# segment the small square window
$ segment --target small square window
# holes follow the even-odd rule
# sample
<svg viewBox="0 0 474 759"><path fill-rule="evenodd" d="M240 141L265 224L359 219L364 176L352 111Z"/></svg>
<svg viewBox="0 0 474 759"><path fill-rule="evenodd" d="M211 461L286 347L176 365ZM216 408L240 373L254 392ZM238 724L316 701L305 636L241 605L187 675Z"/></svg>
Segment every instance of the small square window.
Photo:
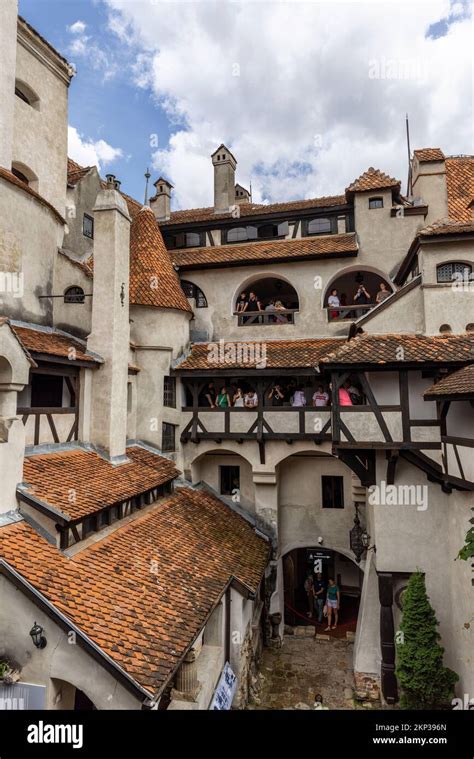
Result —
<svg viewBox="0 0 474 759"><path fill-rule="evenodd" d="M383 208L383 198L370 198L369 201L369 209L376 209Z"/></svg>
<svg viewBox="0 0 474 759"><path fill-rule="evenodd" d="M174 377L164 376L164 387L163 404L167 407L176 408L176 378Z"/></svg>
<svg viewBox="0 0 474 759"><path fill-rule="evenodd" d="M176 450L175 437L176 426L165 422L162 425L162 451L168 452L172 452Z"/></svg>
<svg viewBox="0 0 474 759"><path fill-rule="evenodd" d="M344 507L343 476L321 476L322 500L322 508L335 508L339 509Z"/></svg>
<svg viewBox="0 0 474 759"><path fill-rule="evenodd" d="M93 240L94 234L94 221L92 217L84 213L83 220L83 235Z"/></svg>

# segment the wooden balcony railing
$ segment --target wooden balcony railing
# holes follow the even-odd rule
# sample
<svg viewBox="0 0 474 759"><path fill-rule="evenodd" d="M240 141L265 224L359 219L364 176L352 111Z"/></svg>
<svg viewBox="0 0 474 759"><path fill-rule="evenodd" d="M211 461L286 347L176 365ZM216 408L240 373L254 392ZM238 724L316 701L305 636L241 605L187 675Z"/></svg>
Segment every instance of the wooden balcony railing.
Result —
<svg viewBox="0 0 474 759"><path fill-rule="evenodd" d="M360 317L375 307L378 304L372 303L374 304L354 305L350 304L338 307L328 306L324 309L328 312L328 321L332 322L333 321L354 320Z"/></svg>
<svg viewBox="0 0 474 759"><path fill-rule="evenodd" d="M266 311L238 312L234 312L234 316L238 316L238 326L270 325L281 326L287 324L294 324L294 314L298 312L300 309L283 309L285 310Z"/></svg>

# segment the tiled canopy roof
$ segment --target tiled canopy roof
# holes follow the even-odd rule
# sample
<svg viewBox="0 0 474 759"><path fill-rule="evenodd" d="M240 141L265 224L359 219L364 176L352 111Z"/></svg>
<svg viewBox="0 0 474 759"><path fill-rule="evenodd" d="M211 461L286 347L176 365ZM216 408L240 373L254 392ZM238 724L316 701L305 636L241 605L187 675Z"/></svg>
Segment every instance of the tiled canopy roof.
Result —
<svg viewBox="0 0 474 759"><path fill-rule="evenodd" d="M457 370L433 385L423 393L425 398L442 398L446 396L474 396L474 364L469 365Z"/></svg>
<svg viewBox="0 0 474 759"><path fill-rule="evenodd" d="M320 339L286 340L277 340L257 342L237 342L225 341L221 352L219 344L213 343L197 343L193 345L190 355L177 366L177 371L184 370L197 370L246 369L265 368L269 369L304 368L314 368L323 356L336 349L345 340L336 338L322 338ZM265 366L261 365L263 355ZM218 352L216 356L216 347Z"/></svg>
<svg viewBox="0 0 474 759"><path fill-rule="evenodd" d="M164 243L153 213L149 207L143 207L135 216L131 226L130 235L130 304L176 309L191 312L192 310L180 284L177 274L174 269Z"/></svg>
<svg viewBox="0 0 474 759"><path fill-rule="evenodd" d="M85 274L87 278L92 279L93 277L93 256L91 255L88 259L84 261L80 261L73 258L64 250L60 249L58 251L60 255L64 256L72 265L78 267Z"/></svg>
<svg viewBox="0 0 474 759"><path fill-rule="evenodd" d="M60 223L65 224L65 220L53 205L37 192L24 182L17 177L10 171L0 166L0 178L15 186L30 196L43 206L53 213L55 217Z"/></svg>
<svg viewBox="0 0 474 759"><path fill-rule="evenodd" d="M240 203L239 208L240 214L239 219L243 219L247 217L283 212L288 212L316 208L314 209L336 206L341 206L346 204L346 199L344 195L339 195L303 200L299 200L269 204ZM160 226L167 226L177 224L227 219L232 218L231 212L219 213L214 213L214 207L204 207L206 208L186 209L171 212L169 220L160 222Z"/></svg>
<svg viewBox="0 0 474 759"><path fill-rule="evenodd" d="M252 592L256 592L269 557L268 543L256 535L251 525L215 498L204 492L185 489L179 491L152 509L70 559L45 540L24 521L0 527L0 556L42 594L138 684L150 694L157 694L167 683L200 631L231 580L235 578Z"/></svg>
<svg viewBox="0 0 474 759"><path fill-rule="evenodd" d="M358 250L355 233L346 233L285 240L248 243L201 247L190 249L170 250L169 254L174 262L182 269L205 268L226 265L242 265L255 262L296 260L348 255L356 255Z"/></svg>
<svg viewBox="0 0 474 759"><path fill-rule="evenodd" d="M355 192L359 192L385 189L392 188L398 193L400 190L400 181L397 180L389 176L383 172L372 167L368 167L370 168L360 176L346 188L346 194L349 196Z"/></svg>
<svg viewBox="0 0 474 759"><path fill-rule="evenodd" d="M474 336L466 335L440 336L429 336L410 334L367 335L359 336L346 343L337 350L322 358L320 363L327 364L356 364L373 365L415 363L433 363L468 362L474 360Z"/></svg>
<svg viewBox="0 0 474 759"><path fill-rule="evenodd" d="M474 156L461 156L447 158L445 163L446 171L446 180L448 199L448 213L451 218L468 221L472 219L472 208L469 208L469 204L474 200Z"/></svg>
<svg viewBox="0 0 474 759"><path fill-rule="evenodd" d="M55 356L67 359L73 363L75 361L83 361L90 362L91 364L104 362L102 358L96 354L87 351L84 342L81 341L69 334L50 327L42 327L38 325L20 323L12 321L10 325L24 347L30 352L38 354L43 354Z"/></svg>
<svg viewBox="0 0 474 759"><path fill-rule="evenodd" d="M67 182L69 186L75 186L93 167L91 166L87 167L83 167L78 164L70 158L68 156L67 163Z"/></svg>
<svg viewBox="0 0 474 759"><path fill-rule="evenodd" d="M436 221L420 230L417 234L421 237L431 237L439 235L455 235L474 232L474 219L467 221L462 221L454 219L447 218Z"/></svg>
<svg viewBox="0 0 474 759"><path fill-rule="evenodd" d="M94 451L78 448L43 454L36 454L26 457L24 463L24 485L21 489L73 520L77 520L94 513L107 506L125 500L170 481L179 475L174 462L139 446L130 446L126 451L129 462L117 465L113 465ZM71 491L74 495L73 500L69 496Z"/></svg>
<svg viewBox="0 0 474 759"><path fill-rule="evenodd" d="M443 151L439 148L424 148L414 150L414 154L420 163L426 162L437 161L443 161L445 158Z"/></svg>

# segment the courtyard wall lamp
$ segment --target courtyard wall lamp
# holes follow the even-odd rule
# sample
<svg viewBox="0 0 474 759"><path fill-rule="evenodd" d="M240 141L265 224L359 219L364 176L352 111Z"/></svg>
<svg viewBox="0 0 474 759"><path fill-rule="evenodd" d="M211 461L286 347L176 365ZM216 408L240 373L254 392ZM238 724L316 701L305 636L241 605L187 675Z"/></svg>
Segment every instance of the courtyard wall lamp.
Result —
<svg viewBox="0 0 474 759"><path fill-rule="evenodd" d="M38 625L35 620L34 626L31 629L29 633L31 637L36 648L40 649L44 649L47 645L47 641L43 634L44 630L40 625Z"/></svg>

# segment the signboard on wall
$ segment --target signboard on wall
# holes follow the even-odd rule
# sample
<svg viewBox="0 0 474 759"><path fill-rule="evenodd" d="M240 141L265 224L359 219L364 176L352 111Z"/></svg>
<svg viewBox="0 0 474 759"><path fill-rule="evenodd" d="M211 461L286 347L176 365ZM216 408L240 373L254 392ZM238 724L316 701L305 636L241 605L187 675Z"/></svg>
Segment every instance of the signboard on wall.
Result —
<svg viewBox="0 0 474 759"><path fill-rule="evenodd" d="M228 662L226 662L222 672L210 706L210 710L230 710L237 686L237 679Z"/></svg>
<svg viewBox="0 0 474 759"><path fill-rule="evenodd" d="M46 701L46 686L20 682L9 685L4 685L0 684L0 711L7 710L41 710L45 709Z"/></svg>

